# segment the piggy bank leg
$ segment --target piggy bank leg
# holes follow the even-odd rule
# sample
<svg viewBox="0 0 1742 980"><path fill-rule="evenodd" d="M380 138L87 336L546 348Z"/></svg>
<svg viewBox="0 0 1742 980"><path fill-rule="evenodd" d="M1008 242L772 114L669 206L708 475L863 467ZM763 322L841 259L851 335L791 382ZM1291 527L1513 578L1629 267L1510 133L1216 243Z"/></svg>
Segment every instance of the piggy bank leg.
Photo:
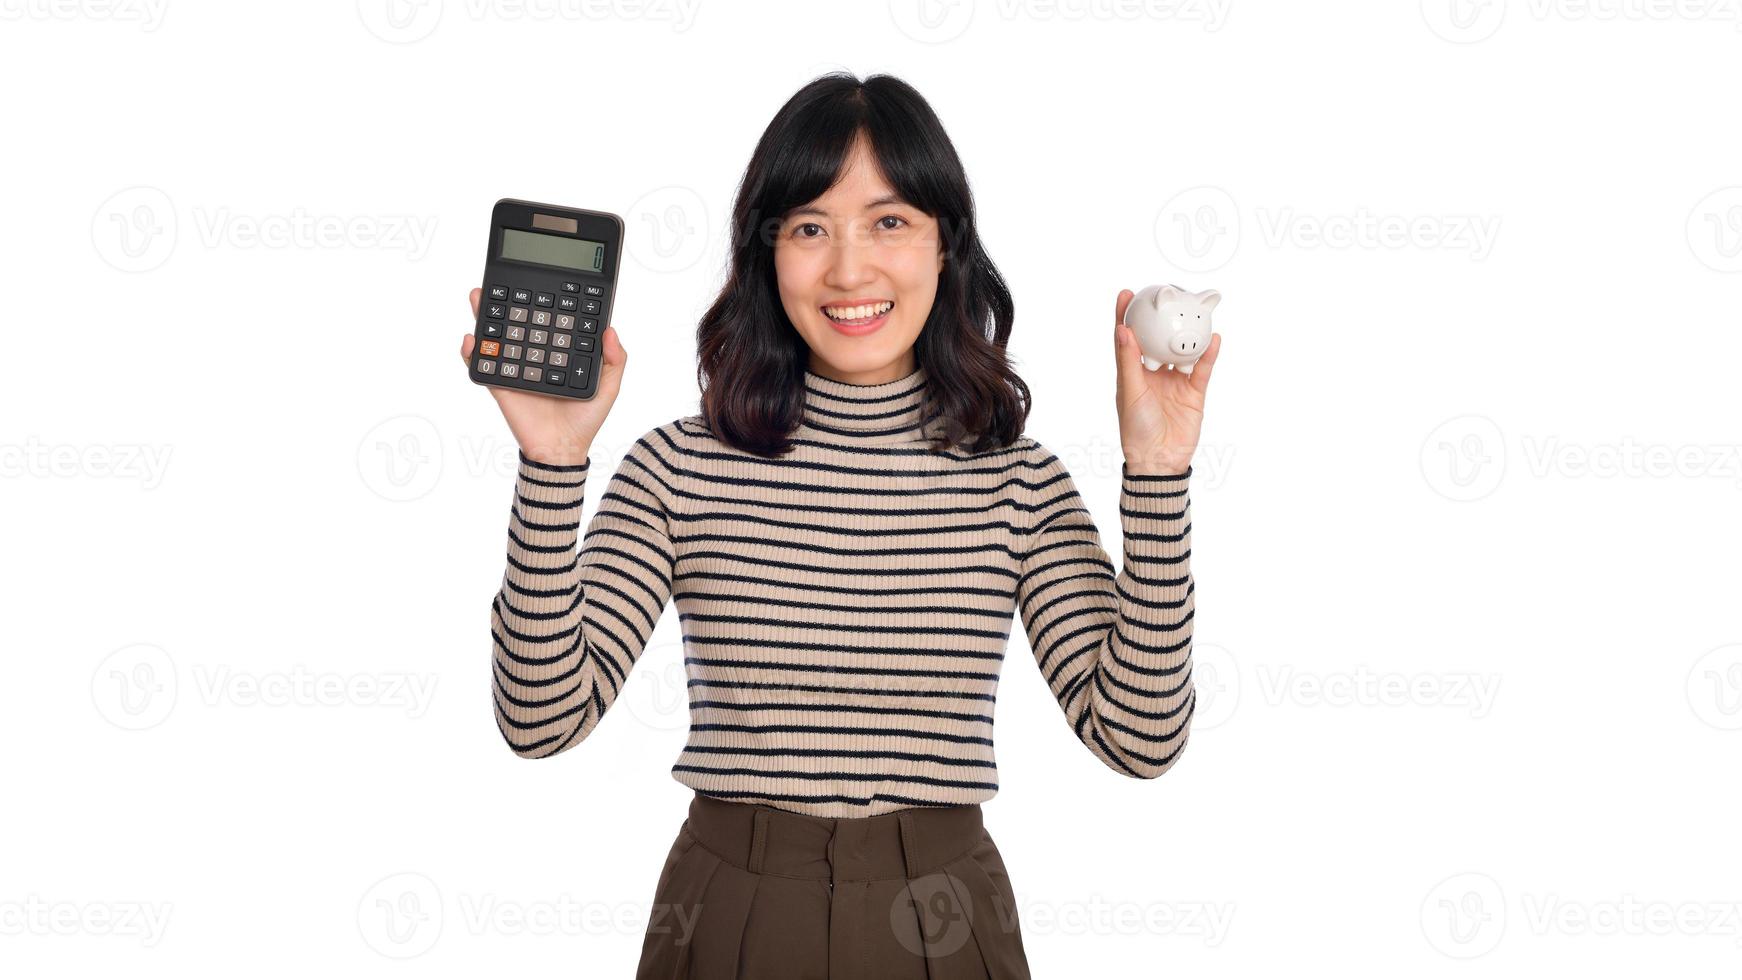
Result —
<svg viewBox="0 0 1742 980"><path fill-rule="evenodd" d="M1146 369L1152 371L1157 370L1161 365L1161 361L1144 355L1141 359Z"/></svg>

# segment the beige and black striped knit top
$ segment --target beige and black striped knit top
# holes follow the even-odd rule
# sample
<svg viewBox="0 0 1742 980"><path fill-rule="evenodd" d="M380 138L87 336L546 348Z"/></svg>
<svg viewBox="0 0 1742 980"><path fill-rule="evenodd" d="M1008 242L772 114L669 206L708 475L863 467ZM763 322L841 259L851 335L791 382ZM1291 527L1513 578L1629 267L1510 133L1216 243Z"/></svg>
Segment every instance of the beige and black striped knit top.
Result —
<svg viewBox="0 0 1742 980"><path fill-rule="evenodd" d="M895 382L857 386L806 372L805 414L792 454L771 460L729 447L713 437L699 414L649 430L625 455L576 548L589 460L570 468L521 459L509 528L506 573L491 616L497 723L514 752L527 757L553 756L584 741L614 702L670 599L677 604L690 697L689 739L671 775L702 794L828 817L862 817L910 807L982 802L998 791L993 740L995 695L1014 613L1019 611L1037 663L1076 738L1114 772L1149 779L1169 769L1186 744L1195 697L1190 675L1195 585L1190 570L1189 471L1173 477L1121 473L1122 568L1115 571L1068 472L1055 455L1026 435L1000 451L935 455L925 448L923 418L924 367Z"/></svg>

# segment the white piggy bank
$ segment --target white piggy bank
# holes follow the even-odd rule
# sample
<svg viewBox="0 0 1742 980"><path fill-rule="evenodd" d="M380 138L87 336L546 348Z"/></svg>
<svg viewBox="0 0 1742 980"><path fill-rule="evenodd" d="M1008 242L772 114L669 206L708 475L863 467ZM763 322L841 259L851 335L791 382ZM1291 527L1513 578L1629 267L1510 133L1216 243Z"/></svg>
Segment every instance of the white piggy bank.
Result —
<svg viewBox="0 0 1742 980"><path fill-rule="evenodd" d="M1221 297L1215 289L1193 292L1168 284L1147 286L1133 296L1126 309L1122 322L1133 330L1141 351L1143 364L1147 370L1157 370L1164 362L1179 368L1193 365L1208 346L1212 335L1211 314Z"/></svg>

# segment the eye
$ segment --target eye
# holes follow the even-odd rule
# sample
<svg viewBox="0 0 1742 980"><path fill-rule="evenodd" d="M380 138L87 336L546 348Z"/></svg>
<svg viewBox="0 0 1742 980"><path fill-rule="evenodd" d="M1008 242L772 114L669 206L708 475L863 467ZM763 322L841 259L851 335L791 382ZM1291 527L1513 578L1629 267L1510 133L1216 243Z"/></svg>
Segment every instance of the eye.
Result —
<svg viewBox="0 0 1742 980"><path fill-rule="evenodd" d="M889 230L893 230L895 226L884 226L883 223L892 220L901 225L907 224L904 218L898 215L891 214L885 216L879 220L879 227L885 227Z"/></svg>
<svg viewBox="0 0 1742 980"><path fill-rule="evenodd" d="M822 231L821 227L815 223L806 222L795 226L792 232L792 237L803 239L808 239L818 237L815 235L805 234L805 229L817 229L818 232Z"/></svg>

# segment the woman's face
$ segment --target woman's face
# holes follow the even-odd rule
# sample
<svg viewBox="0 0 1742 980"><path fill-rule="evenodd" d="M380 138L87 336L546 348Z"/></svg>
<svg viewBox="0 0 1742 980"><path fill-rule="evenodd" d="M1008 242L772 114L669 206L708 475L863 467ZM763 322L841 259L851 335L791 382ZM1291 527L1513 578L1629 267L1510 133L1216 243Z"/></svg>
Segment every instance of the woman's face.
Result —
<svg viewBox="0 0 1742 980"><path fill-rule="evenodd" d="M912 372L917 364L911 350L930 312L944 260L937 220L905 202L884 182L862 134L856 141L843 174L822 196L788 214L780 224L775 245L775 263L781 300L788 317L810 348L810 369L823 376L853 384L875 384L896 380Z"/></svg>

